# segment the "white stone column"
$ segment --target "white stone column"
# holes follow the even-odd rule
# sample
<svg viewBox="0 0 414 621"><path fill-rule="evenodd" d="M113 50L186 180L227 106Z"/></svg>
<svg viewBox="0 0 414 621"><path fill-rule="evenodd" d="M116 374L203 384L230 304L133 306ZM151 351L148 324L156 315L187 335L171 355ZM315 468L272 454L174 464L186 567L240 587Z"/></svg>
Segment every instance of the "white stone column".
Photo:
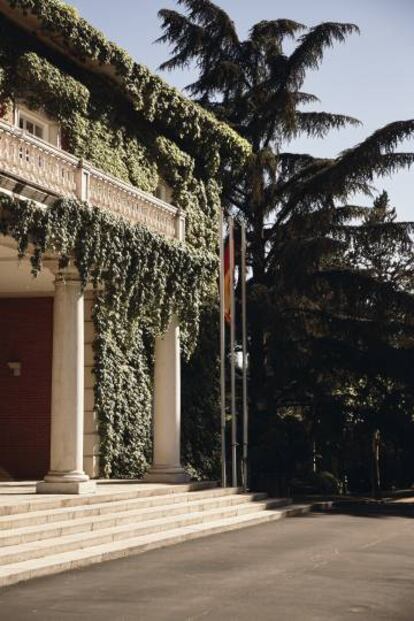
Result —
<svg viewBox="0 0 414 621"><path fill-rule="evenodd" d="M37 493L59 494L64 493L74 494L89 493L95 491L95 482L89 480L83 469L84 400L84 299L78 272L74 269L57 272L55 283L55 291L53 317L53 350L52 373L51 424L51 439L50 470L43 480L37 484Z"/></svg>
<svg viewBox="0 0 414 621"><path fill-rule="evenodd" d="M167 332L161 337L156 339L155 348L153 419L153 465L144 479L149 482L172 483L186 483L191 479L181 466L180 455L181 417L181 377L179 328L177 319L173 318Z"/></svg>

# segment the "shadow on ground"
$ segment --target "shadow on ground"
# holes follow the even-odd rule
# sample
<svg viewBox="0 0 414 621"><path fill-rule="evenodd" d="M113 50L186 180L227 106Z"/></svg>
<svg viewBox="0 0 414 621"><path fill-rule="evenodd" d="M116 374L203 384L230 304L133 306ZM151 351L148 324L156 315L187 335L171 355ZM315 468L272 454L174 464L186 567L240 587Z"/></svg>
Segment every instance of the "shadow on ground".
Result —
<svg viewBox="0 0 414 621"><path fill-rule="evenodd" d="M413 499L401 501L371 500L333 500L332 505L329 509L316 507L310 514L299 515L294 517L314 517L321 514L335 514L374 518L400 517L409 518L414 518L414 497ZM310 502L308 498L306 502ZM324 500L329 502L329 499Z"/></svg>

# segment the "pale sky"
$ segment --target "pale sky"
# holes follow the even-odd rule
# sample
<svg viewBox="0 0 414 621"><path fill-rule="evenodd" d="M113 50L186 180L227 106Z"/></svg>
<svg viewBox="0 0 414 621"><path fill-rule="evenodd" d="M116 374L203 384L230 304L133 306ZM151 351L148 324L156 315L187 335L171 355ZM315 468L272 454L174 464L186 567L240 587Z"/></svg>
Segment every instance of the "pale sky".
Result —
<svg viewBox="0 0 414 621"><path fill-rule="evenodd" d="M320 70L309 74L303 89L318 96L322 102L318 109L355 116L363 123L362 128L351 128L332 133L323 140L297 140L294 145L295 151L330 157L359 142L378 128L392 121L414 118L414 0L278 0L216 0L217 4L229 13L236 24L240 36L244 37L251 26L262 19L290 18L310 26L325 21L353 22L361 28L361 35L351 35L345 44L339 44L327 51ZM158 65L168 57L168 46L152 43L161 33L157 13L160 8L177 8L175 0L70 0L69 4L76 6L81 15L129 52L138 61L158 73ZM414 168L377 182L378 189L387 189L401 220L414 220ZM195 78L189 70L161 74L164 79L181 89ZM414 138L402 145L400 150L414 151Z"/></svg>

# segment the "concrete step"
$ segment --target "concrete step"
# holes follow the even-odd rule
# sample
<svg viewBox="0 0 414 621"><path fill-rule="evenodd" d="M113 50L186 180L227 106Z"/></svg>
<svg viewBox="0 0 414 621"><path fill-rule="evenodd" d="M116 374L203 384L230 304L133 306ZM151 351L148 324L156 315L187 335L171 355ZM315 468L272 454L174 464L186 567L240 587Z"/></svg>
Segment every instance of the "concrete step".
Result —
<svg viewBox="0 0 414 621"><path fill-rule="evenodd" d="M0 550L0 566L13 563L87 548L151 534L159 534L165 531L174 530L199 524L215 522L244 515L252 514L256 516L260 513L280 505L278 499L274 502L269 501L229 506L179 515L141 521L129 524L111 525L106 528L77 532L65 535L57 533L55 537L7 546Z"/></svg>
<svg viewBox="0 0 414 621"><path fill-rule="evenodd" d="M98 494L88 494L76 496L60 495L38 495L34 494L33 498L0 504L0 516L14 515L28 512L57 509L62 508L87 506L98 502L102 504L119 500L125 500L139 498L149 498L155 496L163 496L168 497L186 492L199 493L204 490L212 491L219 494L224 492L230 494L234 494L239 492L240 488L227 488L224 490L218 487L218 482L196 482L196 483L173 485L161 485L159 486L142 484L139 488L130 489L126 484L124 490L110 490L110 485L108 485L108 492L101 492Z"/></svg>
<svg viewBox="0 0 414 621"><path fill-rule="evenodd" d="M48 575L130 555L196 538L281 519L281 518L295 516L307 513L313 508L309 505L292 505L271 510L264 510L262 506L260 511L215 519L210 515L210 520L187 524L165 530L132 536L120 540L116 539L95 545L91 545L82 549L77 548L64 552L56 553L49 547L49 554L40 558L31 558L27 560L15 561L0 567L0 586L8 585L32 578ZM38 542L43 545L51 542Z"/></svg>
<svg viewBox="0 0 414 621"><path fill-rule="evenodd" d="M266 494L241 494L239 495L226 495L222 497L205 498L201 500L189 501L166 506L162 505L128 510L118 511L115 507L113 512L102 515L89 515L85 517L74 517L70 519L26 526L17 526L11 520L9 529L0 530L0 550L5 546L16 545L40 540L53 538L75 533L96 531L100 529L110 528L127 524L139 524L153 519L172 518L186 514L199 513L203 511L225 509L232 511L235 507L240 511L248 512L255 510L256 501L265 500ZM272 501L271 507L286 505L289 499L278 499Z"/></svg>
<svg viewBox="0 0 414 621"><path fill-rule="evenodd" d="M117 495L112 495L111 500L101 502L101 493L89 498L87 504L60 506L38 510L37 504L33 508L19 513L13 513L0 516L0 534L3 529L16 528L38 524L45 524L58 521L71 520L91 516L95 516L150 507L169 507L176 504L198 500L233 497L238 496L242 491L238 488L228 488L224 489L218 488L201 491L183 492L181 487L180 493L150 495L135 495L131 498ZM74 497L69 499L75 501Z"/></svg>

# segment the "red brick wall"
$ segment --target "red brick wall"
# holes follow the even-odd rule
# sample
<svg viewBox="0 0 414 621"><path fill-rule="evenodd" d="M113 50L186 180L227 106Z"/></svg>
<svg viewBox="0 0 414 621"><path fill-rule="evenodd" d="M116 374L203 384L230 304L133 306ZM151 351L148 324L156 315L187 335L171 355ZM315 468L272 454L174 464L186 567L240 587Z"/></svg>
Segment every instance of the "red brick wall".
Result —
<svg viewBox="0 0 414 621"><path fill-rule="evenodd" d="M0 478L6 474L15 479L40 479L47 473L49 466L50 420L51 367L52 353L52 320L53 300L49 298L18 298L14 299L0 299ZM12 361L22 362L21 377L14 377L6 364Z"/></svg>

